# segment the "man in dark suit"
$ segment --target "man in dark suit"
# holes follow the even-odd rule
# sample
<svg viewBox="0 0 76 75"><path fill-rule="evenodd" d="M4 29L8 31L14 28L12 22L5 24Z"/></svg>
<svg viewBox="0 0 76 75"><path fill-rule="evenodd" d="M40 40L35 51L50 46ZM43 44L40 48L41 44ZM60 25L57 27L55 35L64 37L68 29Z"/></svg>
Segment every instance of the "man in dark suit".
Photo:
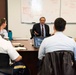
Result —
<svg viewBox="0 0 76 75"><path fill-rule="evenodd" d="M51 35L49 32L50 30L49 31L49 26L46 24L45 23L46 20L45 17L41 17L40 19L40 23L35 24L32 29L32 37L31 38L35 37L33 36L43 37L47 37Z"/></svg>

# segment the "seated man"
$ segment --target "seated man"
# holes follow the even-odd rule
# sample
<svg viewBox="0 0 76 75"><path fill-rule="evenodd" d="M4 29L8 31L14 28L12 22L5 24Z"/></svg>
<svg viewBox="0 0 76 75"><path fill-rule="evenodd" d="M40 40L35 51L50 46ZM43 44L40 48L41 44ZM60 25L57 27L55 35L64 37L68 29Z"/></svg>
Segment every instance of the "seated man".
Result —
<svg viewBox="0 0 76 75"><path fill-rule="evenodd" d="M50 36L49 30L50 32L49 27L46 23L45 25L45 21L46 21L45 17L41 17L40 19L40 23L35 24L32 29L32 37L30 38L33 38L35 36L40 36L38 37L42 36L40 37L46 37Z"/></svg>
<svg viewBox="0 0 76 75"><path fill-rule="evenodd" d="M22 58L21 54L20 56L19 54L12 45L11 42L4 39L0 36L0 44L1 42L0 47L0 53L4 53L9 55L10 58L16 62L20 61Z"/></svg>
<svg viewBox="0 0 76 75"><path fill-rule="evenodd" d="M76 59L76 45L75 41L71 38L70 38L63 34L64 29L65 31L66 25L66 21L62 18L57 18L54 23L54 35L50 37L44 39L41 45L39 50L38 57L41 61L42 59L45 55L46 53L55 51L66 50L73 51L75 55L75 61Z"/></svg>
<svg viewBox="0 0 76 75"><path fill-rule="evenodd" d="M0 53L4 53L9 55L12 60L16 61L16 62L21 60L22 59L22 55L21 57L18 52L15 50L10 41L6 41L5 39L2 39L4 38L8 38L8 32L4 29L6 26L6 20L7 19L4 18L0 19L0 44L1 42L0 47ZM2 34L3 36L3 38L2 38Z"/></svg>
<svg viewBox="0 0 76 75"><path fill-rule="evenodd" d="M22 58L21 54L20 56L19 54L12 45L11 42L6 40L1 37L1 34L0 36L0 53L8 54L10 58L11 59L15 62L19 62ZM6 59L6 58L5 57L5 59ZM5 62L4 61L4 63L5 63Z"/></svg>

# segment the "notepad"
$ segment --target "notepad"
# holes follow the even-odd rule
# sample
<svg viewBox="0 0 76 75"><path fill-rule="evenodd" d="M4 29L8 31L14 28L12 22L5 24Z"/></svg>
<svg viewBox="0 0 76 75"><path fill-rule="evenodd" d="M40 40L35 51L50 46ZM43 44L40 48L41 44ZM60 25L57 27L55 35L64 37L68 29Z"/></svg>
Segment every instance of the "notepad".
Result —
<svg viewBox="0 0 76 75"><path fill-rule="evenodd" d="M28 40L30 39L26 38L14 37L13 40Z"/></svg>
<svg viewBox="0 0 76 75"><path fill-rule="evenodd" d="M21 45L21 43L12 43L13 46L17 46Z"/></svg>
<svg viewBox="0 0 76 75"><path fill-rule="evenodd" d="M26 48L24 47L15 47L14 46L15 50L20 51L18 50L25 51L26 51Z"/></svg>

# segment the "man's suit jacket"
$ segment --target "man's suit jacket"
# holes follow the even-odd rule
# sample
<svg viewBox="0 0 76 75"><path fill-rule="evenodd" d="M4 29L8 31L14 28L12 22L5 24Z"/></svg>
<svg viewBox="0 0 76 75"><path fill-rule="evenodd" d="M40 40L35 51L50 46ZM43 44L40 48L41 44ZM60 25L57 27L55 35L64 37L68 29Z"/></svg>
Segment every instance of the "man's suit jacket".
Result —
<svg viewBox="0 0 76 75"><path fill-rule="evenodd" d="M34 32L35 31L39 34L35 36L42 36L41 35L41 30L40 23L38 23L34 25L32 31L32 39L35 35ZM45 24L45 31L46 37L50 36L49 31L49 26Z"/></svg>
<svg viewBox="0 0 76 75"><path fill-rule="evenodd" d="M62 51L58 51L50 52L46 53L45 56L41 62L40 60L39 70L38 75L76 75L76 66L75 62L74 53L72 51L64 50L60 50Z"/></svg>

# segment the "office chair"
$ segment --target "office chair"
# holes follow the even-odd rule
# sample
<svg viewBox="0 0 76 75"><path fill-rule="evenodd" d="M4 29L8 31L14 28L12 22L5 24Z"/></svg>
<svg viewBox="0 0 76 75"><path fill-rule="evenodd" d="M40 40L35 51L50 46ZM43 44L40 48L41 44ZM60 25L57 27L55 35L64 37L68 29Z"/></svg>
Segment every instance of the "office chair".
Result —
<svg viewBox="0 0 76 75"><path fill-rule="evenodd" d="M32 29L30 29L31 38L29 39L32 39Z"/></svg>
<svg viewBox="0 0 76 75"><path fill-rule="evenodd" d="M9 58L8 54L0 53L0 75L25 75L23 74L28 75L32 75L30 73L30 69L29 71L28 67L26 67L23 63L19 62L15 62L11 67L9 64Z"/></svg>
<svg viewBox="0 0 76 75"><path fill-rule="evenodd" d="M75 69L75 65L74 54L72 51L54 51L56 52L51 52L46 54L42 61L41 66L40 64L40 69L38 73L38 75L76 75L75 71L76 73Z"/></svg>
<svg viewBox="0 0 76 75"><path fill-rule="evenodd" d="M10 67L9 62L9 58L8 54L0 53L0 72L1 74L0 75L2 74L5 75L12 75L13 73L13 69L14 68Z"/></svg>

